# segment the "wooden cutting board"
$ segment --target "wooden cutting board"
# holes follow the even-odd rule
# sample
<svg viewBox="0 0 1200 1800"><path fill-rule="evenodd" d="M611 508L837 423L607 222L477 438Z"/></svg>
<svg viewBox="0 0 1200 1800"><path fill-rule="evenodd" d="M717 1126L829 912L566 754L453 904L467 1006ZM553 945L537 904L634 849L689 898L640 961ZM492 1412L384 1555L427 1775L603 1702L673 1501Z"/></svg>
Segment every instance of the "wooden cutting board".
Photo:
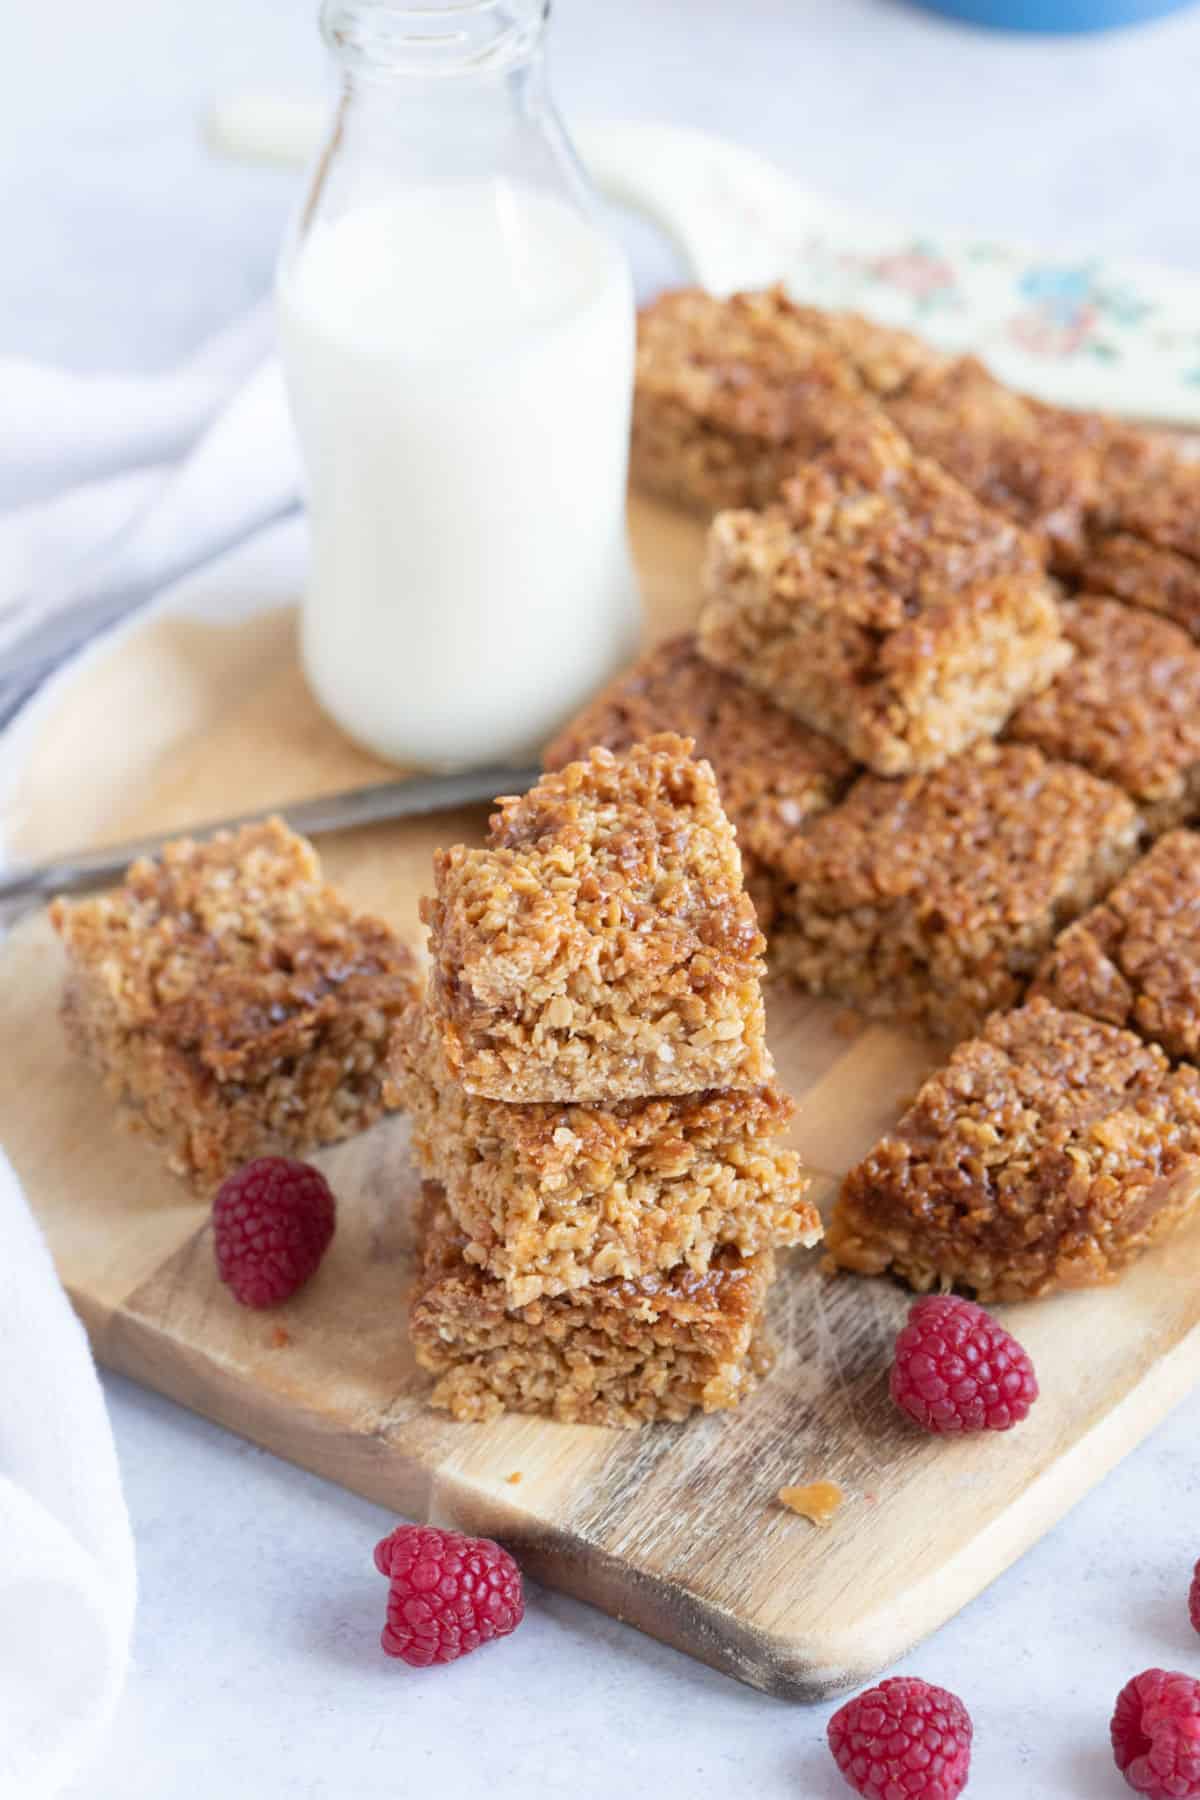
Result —
<svg viewBox="0 0 1200 1800"><path fill-rule="evenodd" d="M771 1378L737 1413L626 1433L515 1418L464 1427L430 1411L403 1330L414 1192L405 1121L396 1119L320 1158L341 1198L339 1235L316 1280L284 1310L263 1316L238 1309L215 1278L205 1210L163 1170L152 1147L120 1131L94 1079L67 1054L55 1015L62 967L44 916L23 921L0 952L0 1007L5 1049L0 1135L36 1208L100 1360L288 1458L403 1514L500 1535L530 1571L759 1688L810 1700L880 1670L964 1604L1060 1517L1200 1376L1200 1233L1150 1256L1117 1288L1009 1310L1039 1369L1044 1397L1027 1423L1009 1437L953 1443L923 1439L892 1412L885 1387L890 1347L907 1299L888 1283L825 1277L813 1252L785 1264L771 1314L780 1357ZM90 661L38 722L26 773L9 806L11 851L28 857L345 786L385 772L339 737L309 702L295 662L291 608L276 605L240 626L162 617ZM769 994L769 1031L783 1082L802 1104L793 1134L828 1198L840 1173L865 1150L934 1061L930 1047L781 990ZM327 840L326 864L354 897L417 939L417 903L434 845L480 834L482 811ZM691 619L699 530L692 522L638 502L631 524L656 636ZM774 1504L780 1486L824 1477L848 1495L832 1525L821 1531Z"/></svg>

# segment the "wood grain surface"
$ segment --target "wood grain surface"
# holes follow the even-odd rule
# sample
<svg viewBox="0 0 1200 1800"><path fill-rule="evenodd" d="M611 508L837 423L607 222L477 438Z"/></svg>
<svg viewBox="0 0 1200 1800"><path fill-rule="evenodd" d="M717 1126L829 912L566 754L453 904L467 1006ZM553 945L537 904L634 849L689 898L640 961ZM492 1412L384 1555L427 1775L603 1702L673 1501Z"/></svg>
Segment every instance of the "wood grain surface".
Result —
<svg viewBox="0 0 1200 1800"><path fill-rule="evenodd" d="M266 1315L237 1309L216 1279L204 1208L165 1172L152 1147L120 1130L93 1077L68 1055L56 1017L62 959L43 915L22 921L0 952L0 1005L7 1065L0 1086L0 1130L101 1360L280 1454L401 1513L500 1535L532 1572L755 1686L794 1698L817 1698L881 1669L964 1604L1068 1509L1200 1377L1200 1232L1149 1256L1118 1288L1008 1310L1039 1367L1044 1399L1011 1437L954 1443L923 1439L893 1413L885 1391L890 1344L908 1302L890 1284L823 1275L816 1252L786 1262L771 1305L779 1358L770 1379L737 1413L626 1433L509 1417L487 1426L460 1426L429 1410L403 1329L415 1179L402 1118L320 1157L340 1197L340 1230L318 1277L285 1309ZM323 791L384 773L316 713L296 668L291 610L275 608L238 627L160 617L91 660L43 716L7 821L12 854L33 856ZM783 1082L802 1104L792 1137L816 1172L821 1196L888 1123L935 1058L930 1047L781 990L768 994L769 1032ZM323 848L330 873L417 942L416 906L434 845L480 834L478 811L329 839ZM639 502L630 515L654 636L692 617L699 530L692 522ZM832 1479L848 1496L830 1527L818 1529L774 1503L780 1486Z"/></svg>

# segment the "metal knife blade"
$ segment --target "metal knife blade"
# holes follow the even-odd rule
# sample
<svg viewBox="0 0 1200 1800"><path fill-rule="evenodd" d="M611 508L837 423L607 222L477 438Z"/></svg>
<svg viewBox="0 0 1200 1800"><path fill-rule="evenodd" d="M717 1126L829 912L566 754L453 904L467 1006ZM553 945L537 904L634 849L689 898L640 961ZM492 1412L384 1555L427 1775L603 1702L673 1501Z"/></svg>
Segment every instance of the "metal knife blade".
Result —
<svg viewBox="0 0 1200 1800"><path fill-rule="evenodd" d="M0 872L0 904L34 903L60 893L84 892L111 884L138 856L154 856L167 841L184 836L204 837L223 829L233 829L278 814L294 829L308 835L344 830L352 827L424 815L526 791L542 773L538 767L481 769L452 774L406 777L283 806L271 807L223 820L202 823L95 850L65 853L42 865L19 865Z"/></svg>

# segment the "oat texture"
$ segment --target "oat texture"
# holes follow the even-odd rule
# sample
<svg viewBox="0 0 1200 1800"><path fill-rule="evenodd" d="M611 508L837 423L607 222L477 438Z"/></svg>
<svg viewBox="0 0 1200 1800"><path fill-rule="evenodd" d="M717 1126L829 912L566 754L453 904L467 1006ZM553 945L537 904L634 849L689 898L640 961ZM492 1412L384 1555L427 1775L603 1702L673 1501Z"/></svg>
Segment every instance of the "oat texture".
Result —
<svg viewBox="0 0 1200 1800"><path fill-rule="evenodd" d="M978 1028L989 1011L1014 1005L1057 932L1110 888L1136 855L1140 820L1133 803L1119 789L1074 766L1049 760L1031 746L986 744L966 753L933 774L894 781L863 775L840 805L823 814L787 852L786 888L772 948L780 968L809 991L834 996L873 1016L905 1021L937 1036L959 1038Z"/></svg>
<svg viewBox="0 0 1200 1800"><path fill-rule="evenodd" d="M459 1420L487 1420L504 1411L539 1414L564 1422L629 1427L656 1420L681 1420L697 1409L712 1411L736 1406L770 1364L762 1333L762 1314L774 1264L770 1250L744 1259L731 1249L720 1249L705 1273L683 1268L630 1280L615 1279L511 1309L503 1285L466 1260L463 1240L437 1187L429 1183L422 1234L423 1264L412 1298L410 1327L418 1364L436 1377L431 1400Z"/></svg>
<svg viewBox="0 0 1200 1800"><path fill-rule="evenodd" d="M1185 1063L1174 1070L1161 1050L1110 1024L1058 1009L1040 997L1017 1011L993 1017L980 1036L957 1047L946 1066L928 1080L898 1124L845 1179L826 1238L834 1264L864 1274L894 1273L920 1291L947 1284L970 1289L983 1301L1032 1299L1055 1290L1108 1283L1144 1250L1193 1214L1200 1191L1200 1071Z"/></svg>
<svg viewBox="0 0 1200 1800"><path fill-rule="evenodd" d="M769 930L774 911L773 870L791 839L844 792L856 769L847 754L830 739L816 733L723 670L715 668L702 658L690 633L657 646L606 687L545 749L545 766L553 769L584 757L597 744L620 754L658 733L672 731L695 740L696 752L713 766L723 806L736 831L746 881L764 930Z"/></svg>
<svg viewBox="0 0 1200 1800"><path fill-rule="evenodd" d="M1084 596L1060 603L1063 631L1075 650L1074 659L1046 690L1025 702L1010 721L1007 736L1036 745L1049 755L1071 760L1120 786L1140 806L1149 834L1157 834L1196 815L1200 808L1200 648L1178 627L1151 612L1106 597Z"/></svg>
<svg viewBox="0 0 1200 1800"><path fill-rule="evenodd" d="M974 741L995 733L1023 698L1044 688L1070 659L1051 588L1029 538L1008 520L982 506L937 464L912 454L903 438L884 423L844 433L785 484L780 502L763 510L719 513L709 531L698 642L705 659L742 679L881 775L934 769Z"/></svg>
<svg viewBox="0 0 1200 1800"><path fill-rule="evenodd" d="M857 315L832 313L794 303L777 287L720 300L696 288L664 294L643 310L639 319L631 462L633 478L644 489L701 512L766 504L775 498L781 481L843 426L875 413L878 397L902 385L913 369L934 358L934 353L909 334L873 324Z"/></svg>
<svg viewBox="0 0 1200 1800"><path fill-rule="evenodd" d="M439 1183L462 1240L462 1257L502 1283L509 1307L616 1277L632 1279L684 1265L701 1274L723 1245L750 1255L767 1248L817 1242L820 1219L807 1197L810 1182L796 1154L778 1144L794 1109L777 1088L723 1090L597 1105L566 1103L514 1104L472 1097L448 1076L423 1009L417 1004L394 1034L390 1099L412 1115L414 1151L422 1172Z"/></svg>
<svg viewBox="0 0 1200 1800"><path fill-rule="evenodd" d="M119 890L77 903L55 900L50 914L68 957L64 1015L70 1037L102 1076L129 1123L159 1141L173 1170L206 1192L243 1161L267 1151L297 1152L355 1134L382 1115L385 1054L393 1023L416 991L414 958L382 921L355 913L341 894L322 879L316 852L276 819L201 843L184 840L167 845L159 860L134 862Z"/></svg>
<svg viewBox="0 0 1200 1800"><path fill-rule="evenodd" d="M1163 836L1102 901L1062 933L1040 967L1033 990L1060 1005L1135 1031L1174 1057L1200 1062L1200 835L1179 829Z"/></svg>
<svg viewBox="0 0 1200 1800"><path fill-rule="evenodd" d="M692 757L690 741L664 733L619 759L603 748L546 776L525 796L500 801L485 848L454 847L435 858L435 895L423 904L432 960L429 1006L447 1068L469 1093L509 1102L568 1100L603 1102L720 1087L757 1088L771 1079L760 985L765 945L743 883L739 853L709 765Z"/></svg>

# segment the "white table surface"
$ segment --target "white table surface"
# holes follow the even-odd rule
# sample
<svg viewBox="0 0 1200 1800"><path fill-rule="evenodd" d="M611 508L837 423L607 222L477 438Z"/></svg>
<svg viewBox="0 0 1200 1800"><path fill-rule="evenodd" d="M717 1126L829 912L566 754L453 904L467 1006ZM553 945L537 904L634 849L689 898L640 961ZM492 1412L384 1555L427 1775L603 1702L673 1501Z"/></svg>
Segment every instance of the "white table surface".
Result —
<svg viewBox="0 0 1200 1800"><path fill-rule="evenodd" d="M580 1605L534 1590L518 1636L447 1671L409 1672L377 1651L384 1595L370 1552L388 1517L118 1379L106 1382L139 1546L141 1594L133 1676L102 1763L72 1790L74 1800L360 1800L405 1794L509 1797L721 1794L820 1800L845 1792L822 1747L827 1708L798 1708L754 1694ZM555 28L556 85L567 115L663 117L727 132L771 153L826 191L924 219L1200 267L1199 10L1133 34L1073 42L1003 39L961 30L884 0L560 0ZM59 0L5 8L0 76L0 196L10 247L0 279L0 346L84 368L164 366L264 289L293 184L287 175L210 165L195 139L194 116L215 93L249 87L312 88L323 67L308 0ZM1105 1742L1110 1700L1127 1675L1151 1664L1200 1668L1184 1605L1196 1530L1198 1395L1010 1573L904 1665L960 1691L976 1717L976 1800L1120 1794ZM636 253L644 283L670 264L644 236Z"/></svg>

